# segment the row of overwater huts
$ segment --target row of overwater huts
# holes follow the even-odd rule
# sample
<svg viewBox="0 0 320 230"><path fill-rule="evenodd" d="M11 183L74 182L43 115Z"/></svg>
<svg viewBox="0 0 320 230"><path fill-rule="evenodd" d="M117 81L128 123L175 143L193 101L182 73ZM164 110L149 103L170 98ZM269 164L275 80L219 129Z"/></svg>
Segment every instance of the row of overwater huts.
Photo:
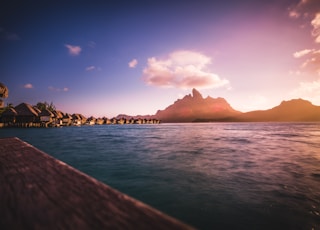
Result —
<svg viewBox="0 0 320 230"><path fill-rule="evenodd" d="M38 108L27 103L22 103L14 107L8 108L1 114L0 121L0 127L51 127L70 126L91 125L114 124L158 124L161 122L157 119L135 118L129 118L124 117L120 118L113 118L111 119L103 117L104 118L97 118L91 117L87 118L80 114L70 114L61 112L57 110L51 111L47 109L39 110Z"/></svg>

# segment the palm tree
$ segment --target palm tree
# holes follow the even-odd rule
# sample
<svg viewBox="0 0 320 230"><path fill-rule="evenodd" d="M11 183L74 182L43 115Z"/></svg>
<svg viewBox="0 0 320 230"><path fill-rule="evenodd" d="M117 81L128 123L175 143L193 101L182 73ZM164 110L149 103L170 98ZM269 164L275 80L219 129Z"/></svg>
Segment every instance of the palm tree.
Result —
<svg viewBox="0 0 320 230"><path fill-rule="evenodd" d="M9 91L7 87L2 83L0 81L0 97L3 98L7 98L8 96Z"/></svg>
<svg viewBox="0 0 320 230"><path fill-rule="evenodd" d="M8 96L9 91L8 89L4 84L0 82L0 107L1 111L0 112L4 109L1 109L4 107L4 103L2 99L3 98L7 98Z"/></svg>
<svg viewBox="0 0 320 230"><path fill-rule="evenodd" d="M39 102L34 106L41 110L43 110L47 109L52 112L53 111L57 110L56 109L55 105L54 105L52 101L49 105L49 103L45 101L46 102Z"/></svg>

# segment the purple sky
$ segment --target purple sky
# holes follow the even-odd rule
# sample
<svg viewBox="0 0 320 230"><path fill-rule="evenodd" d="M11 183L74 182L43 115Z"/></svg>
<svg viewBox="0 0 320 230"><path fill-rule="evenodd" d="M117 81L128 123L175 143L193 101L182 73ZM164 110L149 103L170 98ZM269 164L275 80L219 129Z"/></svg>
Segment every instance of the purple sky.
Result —
<svg viewBox="0 0 320 230"><path fill-rule="evenodd" d="M276 0L256 1L252 0L234 1L160 1L156 3L149 1L30 1L13 1L0 3L0 81L9 87L9 97L4 102L16 105L23 101L34 105L40 101L52 102L62 111L90 115L111 117L121 113L133 115L144 114L155 114L158 109L163 109L179 98L191 92L192 88L197 88L204 96L223 97L236 109L242 111L261 109L268 109L277 105L283 100L302 98L309 100L316 105L320 105L320 7L319 0Z"/></svg>

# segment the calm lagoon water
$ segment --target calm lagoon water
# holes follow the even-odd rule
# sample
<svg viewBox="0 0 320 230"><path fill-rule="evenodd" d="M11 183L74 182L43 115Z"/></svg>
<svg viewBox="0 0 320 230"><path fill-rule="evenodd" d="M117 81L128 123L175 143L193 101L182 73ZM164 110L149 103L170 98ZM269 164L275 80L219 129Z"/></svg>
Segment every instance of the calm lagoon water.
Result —
<svg viewBox="0 0 320 230"><path fill-rule="evenodd" d="M197 228L204 229L320 229L320 123L193 123L189 124L129 125L112 125L56 128L0 129L0 137L9 137L16 136L40 149L109 185Z"/></svg>

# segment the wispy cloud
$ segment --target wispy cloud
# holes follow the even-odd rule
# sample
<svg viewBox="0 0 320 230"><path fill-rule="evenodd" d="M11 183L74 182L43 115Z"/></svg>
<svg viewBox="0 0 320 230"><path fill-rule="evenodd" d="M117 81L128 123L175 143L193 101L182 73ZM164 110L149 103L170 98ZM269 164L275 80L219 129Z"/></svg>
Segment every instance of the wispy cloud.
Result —
<svg viewBox="0 0 320 230"><path fill-rule="evenodd" d="M88 68L87 66L85 70L88 71L92 71L96 69L96 67L94 66L88 66Z"/></svg>
<svg viewBox="0 0 320 230"><path fill-rule="evenodd" d="M301 71L307 72L311 74L315 74L320 76L320 50L312 49L306 49L294 53L293 56L296 58L303 58L303 62L300 67Z"/></svg>
<svg viewBox="0 0 320 230"><path fill-rule="evenodd" d="M80 46L76 46L68 44L65 44L65 46L68 50L69 54L72 56L77 56L81 53L82 49Z"/></svg>
<svg viewBox="0 0 320 230"><path fill-rule="evenodd" d="M211 72L207 68L211 61L210 57L204 55L198 52L191 51L185 50L181 50L170 53L166 59L159 59L155 57L149 58L147 67L143 70L143 74L142 78L147 84L156 86L165 87L173 87L186 89L191 88L213 88L225 86L229 84L229 81L225 79L221 79L217 74Z"/></svg>
<svg viewBox="0 0 320 230"><path fill-rule="evenodd" d="M289 16L293 18L304 18L313 17L319 10L320 9L319 0L301 0L296 3L289 8Z"/></svg>
<svg viewBox="0 0 320 230"><path fill-rule="evenodd" d="M293 54L293 55L295 58L299 58L304 56L314 51L314 49L303 49L305 50L298 51Z"/></svg>
<svg viewBox="0 0 320 230"><path fill-rule="evenodd" d="M129 68L130 67L131 68L135 68L136 67L138 63L137 59L134 59L132 60L128 63Z"/></svg>
<svg viewBox="0 0 320 230"><path fill-rule="evenodd" d="M319 0L300 0L298 3L289 8L289 15L291 18L300 19L307 21L309 25L313 28L311 32L311 34L314 38L316 43L320 43L320 7Z"/></svg>
<svg viewBox="0 0 320 230"><path fill-rule="evenodd" d="M51 91L58 92L65 92L69 91L69 88L68 87L60 88L56 88L52 86L50 86L47 88Z"/></svg>
<svg viewBox="0 0 320 230"><path fill-rule="evenodd" d="M30 83L28 83L23 86L23 87L27 89L31 89L34 88L32 84Z"/></svg>
<svg viewBox="0 0 320 230"><path fill-rule="evenodd" d="M316 14L314 18L311 22L311 24L313 27L312 34L315 38L315 42L318 43L320 43L320 12ZM320 6L320 3L319 4Z"/></svg>

